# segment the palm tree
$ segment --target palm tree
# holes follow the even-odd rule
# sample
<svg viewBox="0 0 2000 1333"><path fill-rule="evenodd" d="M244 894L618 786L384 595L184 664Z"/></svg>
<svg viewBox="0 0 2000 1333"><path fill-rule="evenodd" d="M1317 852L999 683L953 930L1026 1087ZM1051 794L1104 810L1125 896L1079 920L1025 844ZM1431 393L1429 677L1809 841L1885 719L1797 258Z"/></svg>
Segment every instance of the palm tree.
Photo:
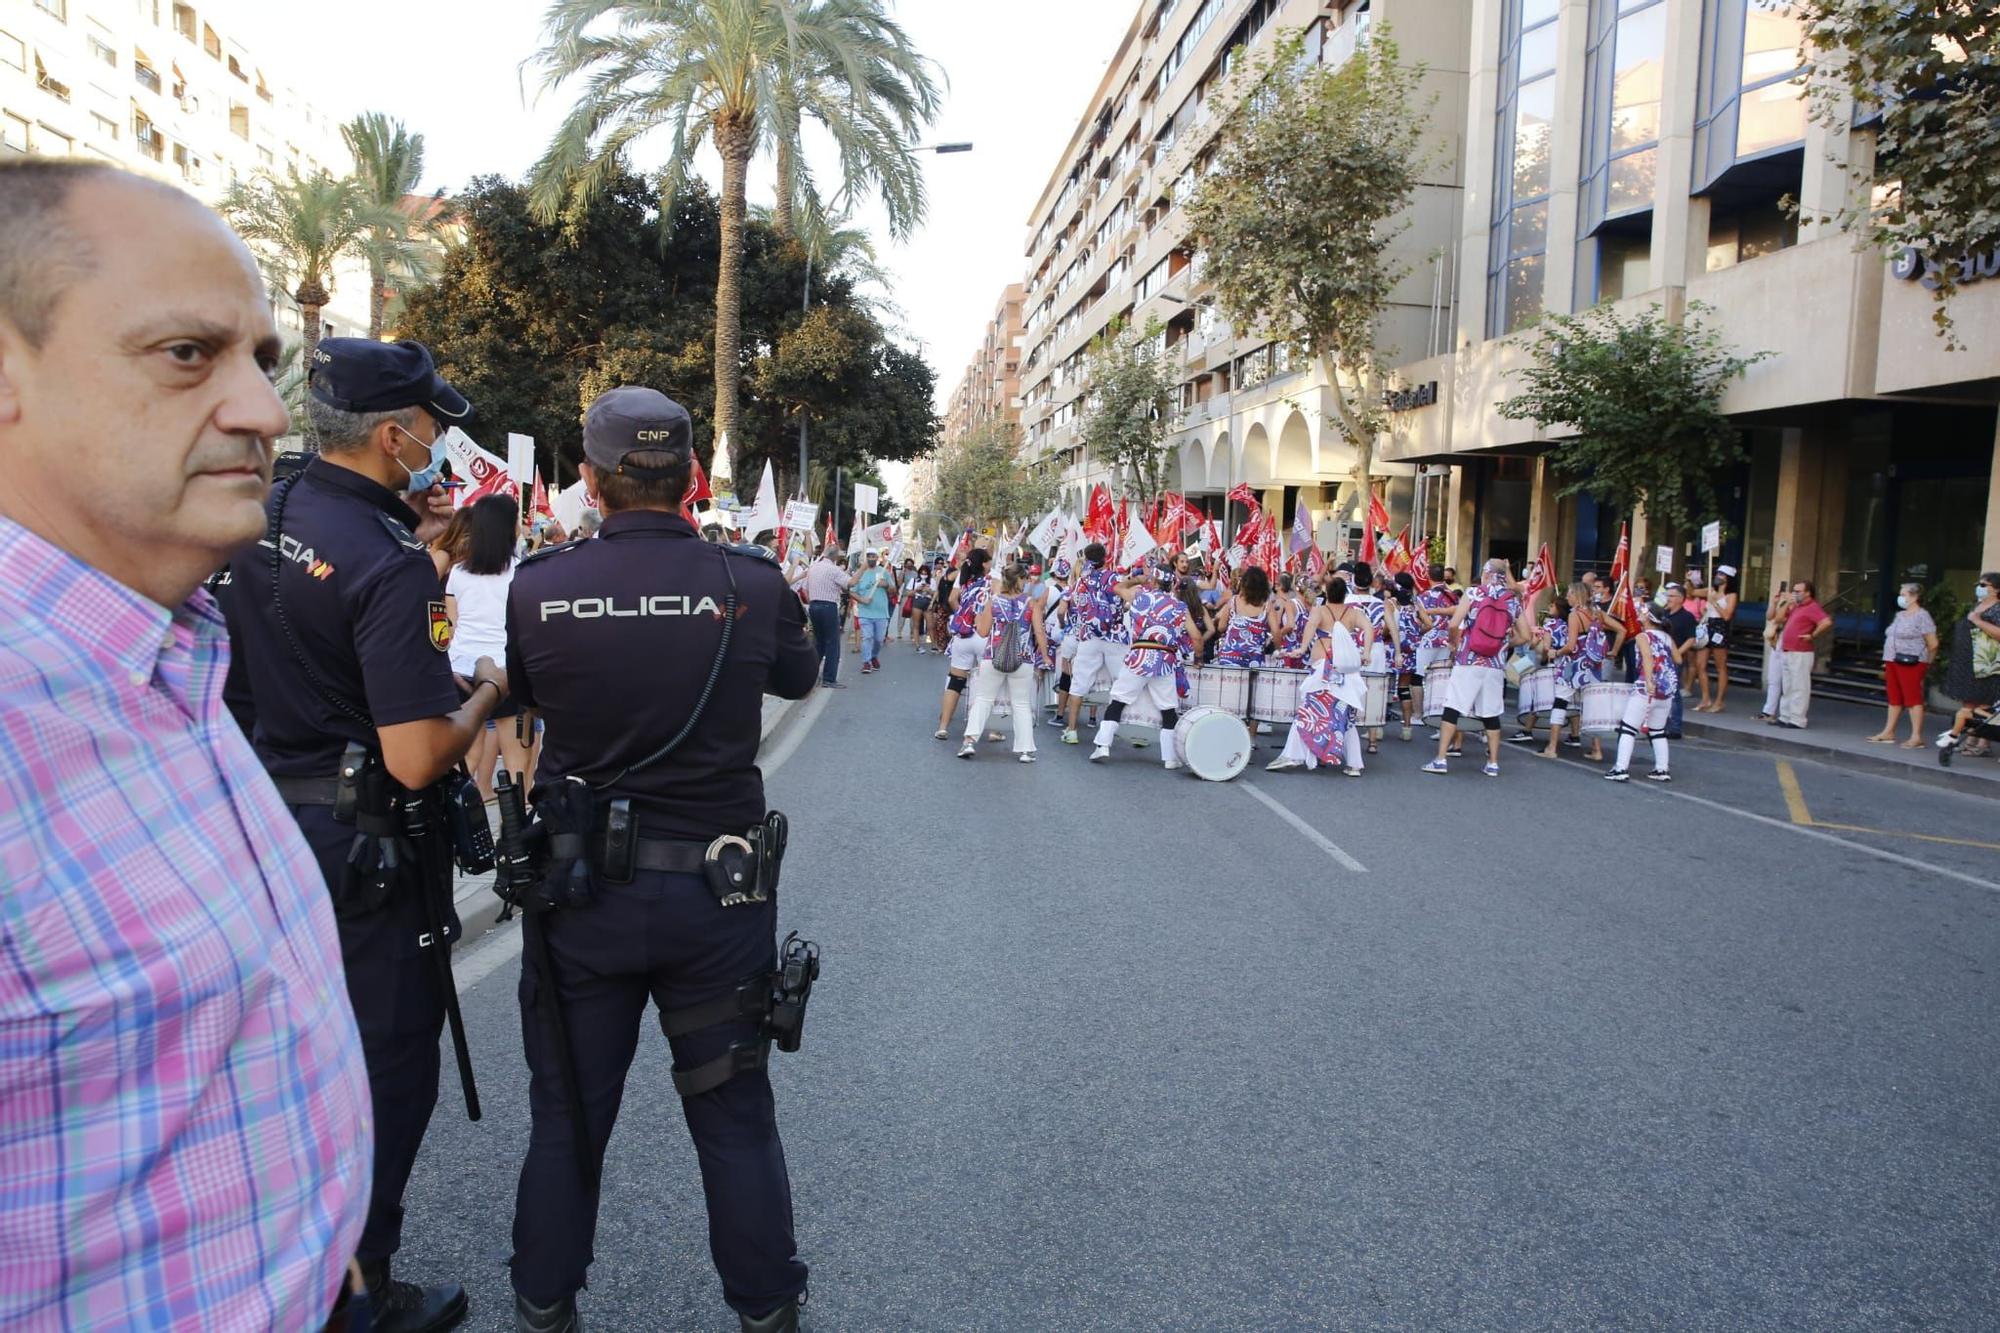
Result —
<svg viewBox="0 0 2000 1333"><path fill-rule="evenodd" d="M371 280L369 337L380 339L392 282L414 287L430 280L434 267L430 253L412 234L424 231L424 223L403 210L403 200L414 192L422 176L424 161L424 135L410 133L402 123L381 113L365 113L342 127L342 134L355 162L355 174L367 199L385 213L385 221L370 228L367 247ZM389 213L401 222L387 223Z"/></svg>
<svg viewBox="0 0 2000 1333"><path fill-rule="evenodd" d="M366 261L371 233L377 228L396 225L368 200L360 182L352 177L335 177L321 168L305 176L290 166L284 179L265 172L233 184L217 208L255 253L272 287L289 292L301 311L304 333L304 355L308 362L320 338L320 312L329 299L334 266L345 260Z"/></svg>
<svg viewBox="0 0 2000 1333"><path fill-rule="evenodd" d="M668 213L701 145L711 142L722 159L721 240L715 311L715 430L740 456L741 282L748 168L761 144L786 145L787 173L799 179L799 127L812 118L835 137L848 193L880 192L897 235L905 235L921 221L924 194L910 139L936 109L937 90L927 66L877 0L555 0L544 19L546 45L537 57L546 90L574 77L586 80L582 94L531 174L531 199L540 218L552 222L566 207L590 200L620 167L625 148L657 128L670 134L670 153L662 181L662 213ZM817 73L801 82L791 75L801 69Z"/></svg>

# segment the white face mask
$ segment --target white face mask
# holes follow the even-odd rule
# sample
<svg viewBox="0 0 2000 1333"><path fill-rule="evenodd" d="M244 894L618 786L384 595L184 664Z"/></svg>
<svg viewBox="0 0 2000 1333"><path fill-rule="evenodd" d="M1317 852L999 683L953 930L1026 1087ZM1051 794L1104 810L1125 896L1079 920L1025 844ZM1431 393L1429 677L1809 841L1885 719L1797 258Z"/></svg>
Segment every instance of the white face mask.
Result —
<svg viewBox="0 0 2000 1333"><path fill-rule="evenodd" d="M1899 594L1896 599L1896 603L1899 609L1907 609L1909 602L1909 598L1905 595Z"/></svg>

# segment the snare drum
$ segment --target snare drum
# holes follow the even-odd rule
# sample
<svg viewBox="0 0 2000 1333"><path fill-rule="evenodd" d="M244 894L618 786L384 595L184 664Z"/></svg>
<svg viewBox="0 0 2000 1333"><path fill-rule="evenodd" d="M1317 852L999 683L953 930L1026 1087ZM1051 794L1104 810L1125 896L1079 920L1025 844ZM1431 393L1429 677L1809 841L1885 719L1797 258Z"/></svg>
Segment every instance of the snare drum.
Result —
<svg viewBox="0 0 2000 1333"><path fill-rule="evenodd" d="M1524 673L1521 677L1518 694L1517 713L1521 715L1547 712L1554 707L1558 672L1555 666L1543 666Z"/></svg>
<svg viewBox="0 0 2000 1333"><path fill-rule="evenodd" d="M1393 672L1362 671L1365 690L1365 704L1358 726L1362 728L1376 728L1386 725L1391 686L1395 679Z"/></svg>
<svg viewBox="0 0 2000 1333"><path fill-rule="evenodd" d="M1215 707L1241 718L1249 714L1251 697L1251 670L1243 668L1207 664L1190 670L1191 702L1194 707Z"/></svg>
<svg viewBox="0 0 2000 1333"><path fill-rule="evenodd" d="M1441 721L1448 699L1452 665L1448 662L1432 665L1424 674L1423 687L1423 720L1434 725Z"/></svg>
<svg viewBox="0 0 2000 1333"><path fill-rule="evenodd" d="M1289 725L1296 717L1303 684L1310 673L1306 670L1261 668L1256 671L1251 691L1249 717L1259 722Z"/></svg>
<svg viewBox="0 0 2000 1333"><path fill-rule="evenodd" d="M1580 707L1580 723L1582 731L1592 733L1609 733L1615 731L1621 719L1632 689L1630 684L1594 683L1583 687L1578 692Z"/></svg>
<svg viewBox="0 0 2000 1333"><path fill-rule="evenodd" d="M1198 777L1213 782L1228 781L1242 772L1247 765L1251 750L1250 732L1242 719L1217 706L1200 706L1183 713L1175 729L1176 748L1181 761Z"/></svg>

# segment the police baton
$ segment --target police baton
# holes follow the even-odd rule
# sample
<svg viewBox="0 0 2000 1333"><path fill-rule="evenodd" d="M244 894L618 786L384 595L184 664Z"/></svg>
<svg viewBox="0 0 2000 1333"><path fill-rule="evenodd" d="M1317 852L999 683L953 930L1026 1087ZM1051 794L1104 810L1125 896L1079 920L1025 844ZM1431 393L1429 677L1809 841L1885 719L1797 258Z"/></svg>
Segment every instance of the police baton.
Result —
<svg viewBox="0 0 2000 1333"><path fill-rule="evenodd" d="M412 792L405 797L405 830L417 849L422 876L420 891L432 952L435 960L455 1052L460 1082L469 1120L477 1122L482 1115L450 959L450 946L438 893L448 892L451 880L451 849L446 845L441 825L436 827L425 808L425 795Z"/></svg>
<svg viewBox="0 0 2000 1333"><path fill-rule="evenodd" d="M572 1125L571 1137L578 1173L588 1191L596 1192L598 1180L553 962L545 932L547 904L535 900L531 859L527 846L527 822L523 791L504 767L496 778L494 787L500 819L497 889L506 902L521 906L524 950L539 979L534 1002L543 1020L557 1068L556 1075Z"/></svg>

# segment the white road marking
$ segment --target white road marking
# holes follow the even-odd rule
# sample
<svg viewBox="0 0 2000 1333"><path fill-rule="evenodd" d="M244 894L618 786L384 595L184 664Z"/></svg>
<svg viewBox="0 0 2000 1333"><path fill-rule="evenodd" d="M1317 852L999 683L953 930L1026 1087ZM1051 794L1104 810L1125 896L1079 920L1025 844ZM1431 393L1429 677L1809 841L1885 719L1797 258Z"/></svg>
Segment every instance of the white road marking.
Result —
<svg viewBox="0 0 2000 1333"><path fill-rule="evenodd" d="M519 918L494 929L466 952L454 957L453 972L460 994L470 991L493 973L519 956L523 947ZM820 689L805 703L805 710L777 748L759 764L767 781L790 759L814 724L831 696L831 691Z"/></svg>
<svg viewBox="0 0 2000 1333"><path fill-rule="evenodd" d="M1272 811L1340 865L1354 873L1367 873L1367 868L1312 826L1247 780L1240 779L1234 784Z"/></svg>

